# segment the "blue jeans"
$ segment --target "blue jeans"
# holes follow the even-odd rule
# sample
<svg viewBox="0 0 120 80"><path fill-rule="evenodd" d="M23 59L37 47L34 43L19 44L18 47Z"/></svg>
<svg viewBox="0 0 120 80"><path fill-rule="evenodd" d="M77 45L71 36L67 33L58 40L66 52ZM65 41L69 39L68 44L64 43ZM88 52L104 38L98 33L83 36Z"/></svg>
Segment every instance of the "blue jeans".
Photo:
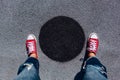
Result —
<svg viewBox="0 0 120 80"><path fill-rule="evenodd" d="M39 61L37 59L30 57L19 67L19 68L17 77L13 80L40 80L39 73Z"/></svg>
<svg viewBox="0 0 120 80"><path fill-rule="evenodd" d="M92 57L88 59L87 59L84 66L83 66L81 70L77 75L75 78L75 80L108 80L107 77L107 72L105 66L101 64L101 63L96 57ZM27 59L24 64L21 65L18 71L18 76L13 80L40 80L39 73L39 61L37 59L33 58L31 58L31 57Z"/></svg>
<svg viewBox="0 0 120 80"><path fill-rule="evenodd" d="M80 72L76 75L75 80L109 80L107 78L107 74L106 67L103 65L101 63L96 57L90 57L92 58L88 58L85 63L83 67L82 65L82 68Z"/></svg>

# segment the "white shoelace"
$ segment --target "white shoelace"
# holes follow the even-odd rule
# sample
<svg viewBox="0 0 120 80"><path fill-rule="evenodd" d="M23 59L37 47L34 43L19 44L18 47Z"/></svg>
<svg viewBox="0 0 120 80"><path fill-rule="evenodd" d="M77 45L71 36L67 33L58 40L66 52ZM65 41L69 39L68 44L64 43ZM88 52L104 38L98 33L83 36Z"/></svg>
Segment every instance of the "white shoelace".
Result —
<svg viewBox="0 0 120 80"><path fill-rule="evenodd" d="M28 42L28 46L29 52L31 52L35 50L33 42Z"/></svg>
<svg viewBox="0 0 120 80"><path fill-rule="evenodd" d="M91 40L90 42L90 46L89 50L96 51L97 46L95 45L97 44L95 40Z"/></svg>

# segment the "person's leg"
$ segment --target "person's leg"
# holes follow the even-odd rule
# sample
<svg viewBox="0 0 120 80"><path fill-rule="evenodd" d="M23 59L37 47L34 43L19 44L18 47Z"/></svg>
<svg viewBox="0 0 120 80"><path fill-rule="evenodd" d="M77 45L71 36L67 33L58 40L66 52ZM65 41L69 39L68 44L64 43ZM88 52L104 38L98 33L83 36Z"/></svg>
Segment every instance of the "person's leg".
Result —
<svg viewBox="0 0 120 80"><path fill-rule="evenodd" d="M96 54L98 49L99 41L98 37L96 33L91 33L88 39L87 47L86 52L85 59L82 69L84 72L83 79L81 80L107 80L107 72L105 66L101 64L101 62L96 58Z"/></svg>
<svg viewBox="0 0 120 80"><path fill-rule="evenodd" d="M105 66L101 64L101 62L95 57L92 57L88 58L83 69L84 69L84 71L83 80L107 80L107 72Z"/></svg>
<svg viewBox="0 0 120 80"><path fill-rule="evenodd" d="M38 60L32 57L30 57L24 62L26 63L24 63L20 66L18 71L17 76L14 80L40 80L39 73L39 64Z"/></svg>
<svg viewBox="0 0 120 80"><path fill-rule="evenodd" d="M75 78L75 80L107 80L107 75L106 72L107 74L105 66L101 64L101 62L96 58L96 54L98 49L99 42L98 37L96 33L91 33L88 39L87 45L86 48L86 52L84 58L83 64L82 65L81 70L77 75Z"/></svg>
<svg viewBox="0 0 120 80"><path fill-rule="evenodd" d="M31 34L32 35L29 35L26 41L26 46L28 57L28 59L20 66L18 71L17 76L14 80L40 80L39 73L39 66L38 55L37 51L36 42L35 36Z"/></svg>

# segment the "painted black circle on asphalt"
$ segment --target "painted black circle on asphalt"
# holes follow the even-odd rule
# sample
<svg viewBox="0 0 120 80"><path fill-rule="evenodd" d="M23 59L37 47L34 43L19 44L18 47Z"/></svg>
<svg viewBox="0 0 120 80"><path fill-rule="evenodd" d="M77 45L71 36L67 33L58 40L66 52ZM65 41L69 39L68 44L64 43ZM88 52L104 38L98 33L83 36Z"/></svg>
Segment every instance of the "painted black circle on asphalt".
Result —
<svg viewBox="0 0 120 80"><path fill-rule="evenodd" d="M41 49L46 56L47 56L53 60L61 62L65 62L71 60L80 54L81 51L84 45L85 39L85 37L84 32L82 28L79 24L78 22L77 22L73 19L68 17L62 16L58 16L56 17L55 17L50 20L43 25L40 31L39 37L39 41Z"/></svg>

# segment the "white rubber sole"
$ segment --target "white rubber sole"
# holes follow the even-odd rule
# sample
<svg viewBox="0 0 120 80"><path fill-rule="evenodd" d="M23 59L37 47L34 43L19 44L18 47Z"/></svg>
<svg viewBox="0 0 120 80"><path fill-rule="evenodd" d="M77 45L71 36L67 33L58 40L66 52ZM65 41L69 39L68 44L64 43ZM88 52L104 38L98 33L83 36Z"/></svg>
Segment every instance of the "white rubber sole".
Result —
<svg viewBox="0 0 120 80"><path fill-rule="evenodd" d="M89 37L90 38L98 39L98 37L97 33L94 32L90 34Z"/></svg>
<svg viewBox="0 0 120 80"><path fill-rule="evenodd" d="M27 38L27 40L30 40L35 39L37 43L37 40L34 34L29 34Z"/></svg>

